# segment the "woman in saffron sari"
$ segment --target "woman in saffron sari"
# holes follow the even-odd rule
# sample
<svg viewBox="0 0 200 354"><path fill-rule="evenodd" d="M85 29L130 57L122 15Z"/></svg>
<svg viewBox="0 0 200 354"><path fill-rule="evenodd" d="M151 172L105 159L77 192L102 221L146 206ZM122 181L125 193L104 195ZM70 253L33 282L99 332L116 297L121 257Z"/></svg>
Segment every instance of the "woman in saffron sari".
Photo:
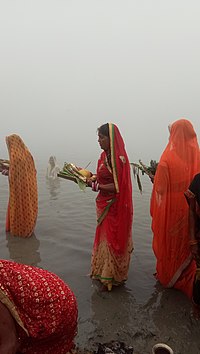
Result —
<svg viewBox="0 0 200 354"><path fill-rule="evenodd" d="M200 158L199 147L196 134L191 123L185 119L181 119L174 122L170 127L170 134L169 141L160 159L155 176L151 200L152 232L153 230L153 250L157 260L156 269L156 277L164 287L170 288L173 287L182 291L189 297L192 298L193 284L196 267L190 251L188 228L188 206L184 194L194 176L200 169Z"/></svg>
<svg viewBox="0 0 200 354"><path fill-rule="evenodd" d="M9 192L9 202L7 211L6 228L6 232L10 232L12 236L28 237L32 235L36 223L38 208L38 199L37 184L35 164L32 156L22 140L18 135L14 134L6 137L6 139L9 155Z"/></svg>
<svg viewBox="0 0 200 354"><path fill-rule="evenodd" d="M108 123L101 126L98 130L99 143L102 150L104 150L100 156L97 167L96 181L88 180L88 185L92 187L93 191L99 191L96 199L97 221L97 226L92 255L91 270L91 278L100 280L110 291L113 285L118 285L124 282L127 278L128 271L131 253L133 249L132 240L132 222L133 216L132 193L132 186L130 174L130 166L123 140L117 126L111 123Z"/></svg>
<svg viewBox="0 0 200 354"><path fill-rule="evenodd" d="M62 281L58 276L46 270L5 260L0 260L0 315L1 319L0 326L0 353L5 354L24 354L66 354L74 345L73 341L77 331L77 304L75 296L67 284Z"/></svg>

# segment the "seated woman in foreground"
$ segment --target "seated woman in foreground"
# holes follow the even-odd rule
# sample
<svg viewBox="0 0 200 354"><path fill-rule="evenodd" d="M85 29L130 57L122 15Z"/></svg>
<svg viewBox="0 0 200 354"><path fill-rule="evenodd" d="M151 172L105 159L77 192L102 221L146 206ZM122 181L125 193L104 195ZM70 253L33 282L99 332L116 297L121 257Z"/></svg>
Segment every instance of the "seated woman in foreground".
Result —
<svg viewBox="0 0 200 354"><path fill-rule="evenodd" d="M66 354L73 346L73 340L77 331L77 304L75 296L68 286L56 275L46 270L5 260L0 260L0 353L5 354L25 353L32 354Z"/></svg>

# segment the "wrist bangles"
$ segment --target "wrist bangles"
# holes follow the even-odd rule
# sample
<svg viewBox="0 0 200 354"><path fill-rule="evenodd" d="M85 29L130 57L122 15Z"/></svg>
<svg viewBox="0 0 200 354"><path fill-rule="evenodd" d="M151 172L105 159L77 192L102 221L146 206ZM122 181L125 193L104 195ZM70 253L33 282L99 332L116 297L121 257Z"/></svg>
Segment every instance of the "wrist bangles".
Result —
<svg viewBox="0 0 200 354"><path fill-rule="evenodd" d="M99 190L99 184L96 180L95 182L92 182L92 189L94 192L98 192Z"/></svg>

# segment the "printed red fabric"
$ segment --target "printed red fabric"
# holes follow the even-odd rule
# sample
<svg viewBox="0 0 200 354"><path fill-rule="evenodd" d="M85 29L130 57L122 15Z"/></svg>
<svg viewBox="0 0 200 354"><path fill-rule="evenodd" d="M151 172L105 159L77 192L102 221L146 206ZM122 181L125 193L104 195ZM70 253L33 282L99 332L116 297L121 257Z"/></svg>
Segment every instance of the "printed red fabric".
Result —
<svg viewBox="0 0 200 354"><path fill-rule="evenodd" d="M151 200L152 232L153 230L153 248L157 261L156 267L158 280L166 287L174 287L180 289L190 297L192 296L192 289L195 272L195 264L191 256L189 247L188 220L188 207L184 193L188 188L195 174L200 171L200 161L199 146L197 140L196 134L190 121L185 119L181 119L171 124L169 141L160 159L155 176Z"/></svg>
<svg viewBox="0 0 200 354"><path fill-rule="evenodd" d="M31 354L64 354L72 348L77 329L77 304L75 296L69 287L56 275L46 270L5 260L0 260L0 300L9 310L16 321L21 345L20 352Z"/></svg>

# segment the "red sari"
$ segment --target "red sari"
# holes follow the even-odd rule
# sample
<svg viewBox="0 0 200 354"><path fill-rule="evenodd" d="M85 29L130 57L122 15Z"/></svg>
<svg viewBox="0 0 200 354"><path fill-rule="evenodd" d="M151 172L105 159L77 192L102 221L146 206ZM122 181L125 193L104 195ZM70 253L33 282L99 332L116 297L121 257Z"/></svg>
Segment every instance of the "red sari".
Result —
<svg viewBox="0 0 200 354"><path fill-rule="evenodd" d="M97 221L97 225L92 256L91 277L99 280L106 285L109 283L113 284L117 284L121 283L127 279L129 265L131 253L133 249L132 240L132 224L133 216L132 193L132 186L130 172L130 166L123 140L116 125L109 123L109 132L111 152L111 159L112 169L108 165L105 152L102 153L98 162L97 171L97 183L104 184L115 183L116 193L111 193L100 191L96 199Z"/></svg>
<svg viewBox="0 0 200 354"><path fill-rule="evenodd" d="M180 119L172 124L170 131L170 137L166 148L161 156L155 176L151 202L152 227L153 235L153 250L157 260L156 268L157 274L157 278L164 287L174 287L181 290L191 298L196 267L191 255L189 246L188 219L188 208L186 199L184 194L194 176L200 169L200 161L199 146L197 140L196 134L191 123L185 119Z"/></svg>
<svg viewBox="0 0 200 354"><path fill-rule="evenodd" d="M0 260L0 300L8 309L15 320L20 344L20 353L35 354L66 354L73 346L73 340L76 334L77 328L77 305L75 296L68 286L56 275L48 271L31 266L20 264L5 260Z"/></svg>

